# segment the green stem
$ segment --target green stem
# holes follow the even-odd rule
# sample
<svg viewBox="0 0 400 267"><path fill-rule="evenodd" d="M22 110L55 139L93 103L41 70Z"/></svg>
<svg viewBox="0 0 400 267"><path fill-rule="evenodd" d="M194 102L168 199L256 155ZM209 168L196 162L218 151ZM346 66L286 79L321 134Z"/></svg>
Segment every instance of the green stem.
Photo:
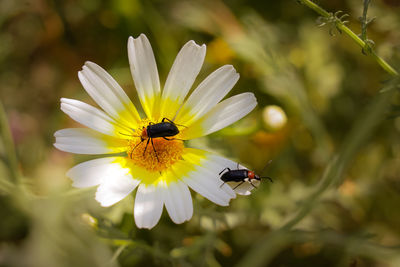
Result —
<svg viewBox="0 0 400 267"><path fill-rule="evenodd" d="M316 12L320 14L320 15L324 17L328 18L332 15L330 13L326 11L315 3L311 1L307 0L299 0L299 2L307 6L312 9Z"/></svg>
<svg viewBox="0 0 400 267"><path fill-rule="evenodd" d="M400 74L383 59L376 54L369 44L364 41L341 21L338 19L335 20L335 25L337 29L345 33L357 43L364 51L368 51L372 58L387 72L391 75L396 76ZM328 18L332 18L333 14L328 12L313 2L309 0L297 0L301 3L312 9L323 17Z"/></svg>
<svg viewBox="0 0 400 267"><path fill-rule="evenodd" d="M368 8L370 1L371 0L364 0L364 3L363 14L361 18L362 30L361 35L361 39L365 41L366 39L367 41L367 31L368 21L367 16Z"/></svg>
<svg viewBox="0 0 400 267"><path fill-rule="evenodd" d="M0 132L3 143L3 145L5 149L5 159L10 171L12 181L10 181L15 183L16 184L20 183L19 182L19 178L18 163L14 146L14 144L10 130L7 118L5 111L1 102L0 103Z"/></svg>
<svg viewBox="0 0 400 267"><path fill-rule="evenodd" d="M110 261L110 265L111 265L117 262L118 258L123 251L128 245L129 244L124 244L120 246L119 246L114 253Z"/></svg>

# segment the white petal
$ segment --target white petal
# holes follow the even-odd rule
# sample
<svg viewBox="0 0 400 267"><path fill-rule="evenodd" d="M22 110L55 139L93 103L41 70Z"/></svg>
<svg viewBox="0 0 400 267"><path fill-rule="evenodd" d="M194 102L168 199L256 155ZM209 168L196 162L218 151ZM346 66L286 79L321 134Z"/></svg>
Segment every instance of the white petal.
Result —
<svg viewBox="0 0 400 267"><path fill-rule="evenodd" d="M102 182L104 178L106 178L111 175L117 166L114 166L117 164L112 164L118 158L112 157L108 157L104 158L101 158L88 161L79 164L75 166L68 171L66 175L73 180L73 186L79 188L83 188L98 185Z"/></svg>
<svg viewBox="0 0 400 267"><path fill-rule="evenodd" d="M208 153L204 155L204 152L196 149L186 149L186 153L183 156L184 161L178 162L184 166L177 165L177 166L174 170L185 183L195 191L211 201L222 206L228 206L230 199L235 198L236 195L230 187L226 185L221 186L221 181L218 174L220 171L220 166L218 165L210 164L211 160ZM186 169L193 169L187 173L179 173L179 169ZM199 159L199 155L201 155Z"/></svg>
<svg viewBox="0 0 400 267"><path fill-rule="evenodd" d="M202 150L190 148L186 148L184 154L182 155L183 159L173 165L172 172L195 191L210 200L220 205L227 206L229 203L230 199L235 198L236 195L230 187L226 185L221 187L221 181L215 168L207 163L210 161L209 156L211 154Z"/></svg>
<svg viewBox="0 0 400 267"><path fill-rule="evenodd" d="M219 205L224 206L228 206L229 204L230 198L227 194L223 194L223 190L219 190L219 184L211 181L213 180L206 178L209 175L205 172L197 171L192 173L183 179L187 185L195 191L211 201Z"/></svg>
<svg viewBox="0 0 400 267"><path fill-rule="evenodd" d="M185 103L176 119L176 123L189 126L192 122L206 113L225 97L226 95L233 87L239 79L239 75L231 65L225 65L212 73L194 90Z"/></svg>
<svg viewBox="0 0 400 267"><path fill-rule="evenodd" d="M141 34L138 38L129 37L128 44L128 53L130 68L139 97L144 110L148 118L152 118L154 105L160 95L160 88L159 77L153 52L150 43L145 35Z"/></svg>
<svg viewBox="0 0 400 267"><path fill-rule="evenodd" d="M236 197L235 193L229 185L225 184L223 184L223 182L220 178L220 177L219 173L225 168L231 166L231 164L235 164L235 163L229 160L210 153L207 153L207 155L205 159L201 162L201 166L206 170L208 171L209 175L212 179L216 181L216 183L230 198L234 198ZM228 166L227 164L228 162L232 163Z"/></svg>
<svg viewBox="0 0 400 267"><path fill-rule="evenodd" d="M184 45L178 54L167 78L166 84L165 84L162 96L161 113L161 117L166 117L172 119L181 105L201 69L206 53L206 47L204 44L201 46L197 45L194 41L190 41Z"/></svg>
<svg viewBox="0 0 400 267"><path fill-rule="evenodd" d="M120 164L114 164L112 172L109 176L104 178L102 182L98 188L96 194L96 199L103 207L107 207L112 205L118 202L124 198L136 188L141 181L133 178L128 168L115 167Z"/></svg>
<svg viewBox="0 0 400 267"><path fill-rule="evenodd" d="M257 104L256 98L253 93L243 93L229 98L223 101L218 104L201 118L188 128L183 130L181 134L181 138L187 140L207 135L214 132L226 127L242 118L255 108Z"/></svg>
<svg viewBox="0 0 400 267"><path fill-rule="evenodd" d="M147 185L143 183L139 187L136 194L134 212L134 217L136 225L140 228L144 228L151 229L156 225L160 218L162 213L163 205L163 197L162 188L154 185L155 184Z"/></svg>
<svg viewBox="0 0 400 267"><path fill-rule="evenodd" d="M118 127L116 122L106 114L102 111L92 106L80 101L66 98L61 98L61 110L73 119L78 122L92 129L97 131L111 136L115 136L118 131L123 131L124 128ZM129 132L129 128L125 130Z"/></svg>
<svg viewBox="0 0 400 267"><path fill-rule="evenodd" d="M193 214L193 207L192 200L189 189L188 189L187 185L182 182L178 181L176 182L172 182L167 185L163 186L164 195L164 199L165 205L169 215L174 223L179 224L184 222L190 220Z"/></svg>
<svg viewBox="0 0 400 267"><path fill-rule="evenodd" d="M114 153L121 152L126 150L126 143L122 140L118 139L108 136L102 134L86 128L71 128L69 129L64 129L57 131L54 135L56 138L56 143L53 145L60 150L67 152L75 153L80 154L99 154Z"/></svg>
<svg viewBox="0 0 400 267"><path fill-rule="evenodd" d="M83 67L82 71L78 72L78 76L83 86L90 96L95 100L98 105L114 119L131 128L135 128L140 120L140 118L132 102L120 86L106 71L96 64L92 62L86 62Z"/></svg>

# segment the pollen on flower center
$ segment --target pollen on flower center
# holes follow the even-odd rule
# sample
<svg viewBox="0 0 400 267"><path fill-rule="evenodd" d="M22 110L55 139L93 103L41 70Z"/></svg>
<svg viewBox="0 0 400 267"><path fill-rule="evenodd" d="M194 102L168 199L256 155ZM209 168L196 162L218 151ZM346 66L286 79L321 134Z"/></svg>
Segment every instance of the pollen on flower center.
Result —
<svg viewBox="0 0 400 267"><path fill-rule="evenodd" d="M151 140L142 138L144 129L149 125L149 120L143 120L140 126L136 129L134 134L128 142L128 146L127 151L128 156L132 161L132 163L145 169L149 171L157 172L162 171L167 169L180 159L182 159L182 155L184 148L183 141L179 140L166 140L160 137L152 139L153 143Z"/></svg>

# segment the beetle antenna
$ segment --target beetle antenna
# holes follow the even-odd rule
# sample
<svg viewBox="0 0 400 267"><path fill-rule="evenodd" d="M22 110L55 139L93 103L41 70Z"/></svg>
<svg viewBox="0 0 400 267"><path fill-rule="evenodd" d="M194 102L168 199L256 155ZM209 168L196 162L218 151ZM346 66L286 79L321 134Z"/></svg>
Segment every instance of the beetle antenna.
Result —
<svg viewBox="0 0 400 267"><path fill-rule="evenodd" d="M143 139L142 141L135 145L135 147L131 150L130 157L132 160L132 155L134 150L141 144L143 143Z"/></svg>
<svg viewBox="0 0 400 267"><path fill-rule="evenodd" d="M269 160L263 168L261 172L259 173L263 173L270 164L271 164L272 160L273 159Z"/></svg>
<svg viewBox="0 0 400 267"><path fill-rule="evenodd" d="M264 173L264 172L269 165L271 164L272 160L269 160L263 168L261 172L260 171L260 175L262 173ZM265 176L263 177L259 177L261 178L265 178L269 180L269 181L273 183L273 181L271 177Z"/></svg>
<svg viewBox="0 0 400 267"><path fill-rule="evenodd" d="M273 181L271 177L265 176L266 177L261 177L259 178L264 178L268 179L272 184L273 182Z"/></svg>
<svg viewBox="0 0 400 267"><path fill-rule="evenodd" d="M117 132L120 134L125 136L136 137L141 137L137 135L136 135L121 133L123 132Z"/></svg>
<svg viewBox="0 0 400 267"><path fill-rule="evenodd" d="M179 124L173 123L176 125L181 127L188 128L187 126Z"/></svg>

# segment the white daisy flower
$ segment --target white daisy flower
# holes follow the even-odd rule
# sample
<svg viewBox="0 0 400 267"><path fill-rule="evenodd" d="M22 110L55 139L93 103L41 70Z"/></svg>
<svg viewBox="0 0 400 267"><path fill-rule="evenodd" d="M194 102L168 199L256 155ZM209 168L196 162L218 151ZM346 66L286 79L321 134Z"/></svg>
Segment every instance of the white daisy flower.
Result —
<svg viewBox="0 0 400 267"><path fill-rule="evenodd" d="M128 38L128 53L131 72L146 118L142 118L131 101L120 86L104 69L92 62L86 62L78 76L84 88L102 110L77 100L61 98L61 110L73 119L88 128L76 128L59 130L55 134L56 140L55 147L63 151L80 154L114 154L126 151L126 156L115 155L92 160L79 164L68 171L67 176L73 180L73 186L80 188L97 186L96 199L103 207L112 205L123 199L137 187L134 208L134 218L137 226L141 228L153 228L159 221L164 205L171 219L177 224L185 222L192 217L193 209L191 194L188 187L220 206L227 206L230 200L238 194L249 194L252 187L248 182L233 190L235 185L222 184L219 174L226 167L237 169L236 163L207 151L185 147L183 141L207 135L223 128L237 121L253 110L257 103L253 93L243 93L221 101L233 87L240 76L231 65L223 66L212 73L187 97L189 91L202 66L206 51L206 45L199 46L193 40L186 43L177 56L163 88L161 89L155 60L151 46L146 36L142 34L137 38ZM163 119L168 125L177 127L179 133L168 140L161 137L148 139L151 134L146 130L153 124L160 123Z"/></svg>

